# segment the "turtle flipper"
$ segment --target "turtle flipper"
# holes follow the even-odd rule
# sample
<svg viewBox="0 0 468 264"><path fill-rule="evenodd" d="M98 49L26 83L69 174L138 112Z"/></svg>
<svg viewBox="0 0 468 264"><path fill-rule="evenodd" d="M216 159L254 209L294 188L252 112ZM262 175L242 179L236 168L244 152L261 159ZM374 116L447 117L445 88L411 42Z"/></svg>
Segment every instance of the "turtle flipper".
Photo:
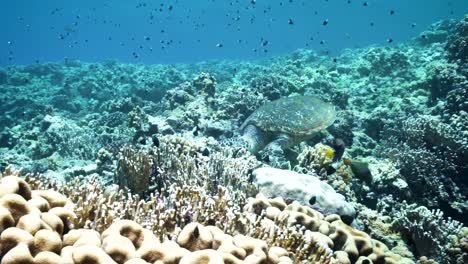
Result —
<svg viewBox="0 0 468 264"><path fill-rule="evenodd" d="M283 155L283 150L289 147L294 144L294 139L288 135L283 133L276 136L273 141L272 141L265 146L265 150L267 150L273 154L274 153L279 155Z"/></svg>
<svg viewBox="0 0 468 264"><path fill-rule="evenodd" d="M246 144L246 148L253 154L257 154L259 150L260 150L265 147L267 140L265 133L264 133L254 125L248 125L243 129L243 133L242 138Z"/></svg>
<svg viewBox="0 0 468 264"><path fill-rule="evenodd" d="M279 134L274 140L267 144L263 150L261 155L264 160L268 160L271 166L279 168L290 169L290 164L285 157L284 150L293 145L294 141L289 135L283 134Z"/></svg>

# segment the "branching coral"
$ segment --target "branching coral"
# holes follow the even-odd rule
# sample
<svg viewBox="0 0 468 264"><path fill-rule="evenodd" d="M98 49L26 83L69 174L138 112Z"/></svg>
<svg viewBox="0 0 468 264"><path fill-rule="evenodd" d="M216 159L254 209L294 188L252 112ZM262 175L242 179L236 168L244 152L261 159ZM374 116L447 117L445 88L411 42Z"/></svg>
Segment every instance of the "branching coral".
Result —
<svg viewBox="0 0 468 264"><path fill-rule="evenodd" d="M396 165L404 179L409 185L412 194L410 199L421 202L427 206L436 206L445 210L450 209L448 204L465 201L463 190L467 188L459 176L458 170L462 169L464 165L462 160L466 155L467 151L463 132L454 129L442 122L440 119L425 115L421 115L405 119L398 123L398 127L393 129L387 129L388 136L385 145L391 150L386 152L391 159L395 161Z"/></svg>
<svg viewBox="0 0 468 264"><path fill-rule="evenodd" d="M436 260L441 263L465 263L468 259L468 249L463 245L467 238L468 229L458 222L450 219L446 220L443 216L443 212L439 210L430 210L425 207L412 204L403 203L391 209L391 213L395 220L393 224L402 234L404 239L413 247L415 253L418 257L425 256Z"/></svg>
<svg viewBox="0 0 468 264"><path fill-rule="evenodd" d="M440 61L434 61L430 63L426 66L427 76L427 86L429 89L433 103L435 103L437 98L442 98L446 97L449 92L454 89L462 87L466 87L468 81L467 81L465 77L457 73L460 67L460 66L454 63L448 63L442 60Z"/></svg>
<svg viewBox="0 0 468 264"><path fill-rule="evenodd" d="M330 166L332 162L332 158L334 150L330 147L326 146L322 144L316 144L314 147L306 146L300 153L297 158L298 162L296 169L300 171L303 170L310 171L320 175L326 174L326 170L328 166Z"/></svg>
<svg viewBox="0 0 468 264"><path fill-rule="evenodd" d="M148 155L144 152L131 148L130 145L126 146L120 151L115 174L115 182L122 188L128 187L133 193L141 193L148 190L151 175L155 162L152 157Z"/></svg>
<svg viewBox="0 0 468 264"><path fill-rule="evenodd" d="M175 183L179 186L189 183L206 188L208 192L216 193L220 184L231 190L245 191L250 194L254 188L249 179L249 171L258 165L258 161L252 156L244 151L228 147L224 147L212 150L199 148L195 143L184 138L175 136L166 136L158 139L159 147L154 146L141 148L131 145L124 146L118 156L116 171L116 182L122 188L128 187L134 193L140 194L146 191L160 190Z"/></svg>

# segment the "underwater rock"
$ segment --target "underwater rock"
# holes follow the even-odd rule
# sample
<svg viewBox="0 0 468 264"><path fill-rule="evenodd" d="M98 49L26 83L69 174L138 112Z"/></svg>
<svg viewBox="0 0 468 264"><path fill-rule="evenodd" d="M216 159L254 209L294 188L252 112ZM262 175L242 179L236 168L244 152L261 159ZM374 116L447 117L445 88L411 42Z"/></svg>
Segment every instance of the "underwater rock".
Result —
<svg viewBox="0 0 468 264"><path fill-rule="evenodd" d="M355 217L356 213L354 208L350 203L346 202L344 196L336 192L331 186L324 182L319 180L317 176L302 174L293 171L270 168L260 168L253 171L254 178L259 187L260 192L270 197L280 197L287 199L297 200L302 204L308 204L313 207L318 208L330 214L339 214L344 222L351 223Z"/></svg>
<svg viewBox="0 0 468 264"><path fill-rule="evenodd" d="M10 148L14 146L16 142L16 140L11 134L8 129L4 130L5 131L0 132L0 148Z"/></svg>
<svg viewBox="0 0 468 264"><path fill-rule="evenodd" d="M172 89L169 89L164 96L162 102L165 107L169 109L173 109L179 106L182 106L194 100L195 98L193 94L193 88L191 83L189 82L184 82Z"/></svg>

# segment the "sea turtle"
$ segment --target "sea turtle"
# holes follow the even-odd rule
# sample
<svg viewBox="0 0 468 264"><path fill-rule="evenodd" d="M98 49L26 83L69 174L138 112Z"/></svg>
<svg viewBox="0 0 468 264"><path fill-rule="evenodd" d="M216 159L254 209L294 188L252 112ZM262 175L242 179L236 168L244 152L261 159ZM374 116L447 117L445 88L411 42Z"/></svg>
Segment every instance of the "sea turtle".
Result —
<svg viewBox="0 0 468 264"><path fill-rule="evenodd" d="M312 96L294 96L292 97L284 97L274 101L269 102L260 107L245 120L241 127L242 137L246 143L248 148L251 153L255 154L264 148L273 151L274 154L281 154L283 150L300 142L309 139L317 132L328 127L335 121L336 116L335 107Z"/></svg>

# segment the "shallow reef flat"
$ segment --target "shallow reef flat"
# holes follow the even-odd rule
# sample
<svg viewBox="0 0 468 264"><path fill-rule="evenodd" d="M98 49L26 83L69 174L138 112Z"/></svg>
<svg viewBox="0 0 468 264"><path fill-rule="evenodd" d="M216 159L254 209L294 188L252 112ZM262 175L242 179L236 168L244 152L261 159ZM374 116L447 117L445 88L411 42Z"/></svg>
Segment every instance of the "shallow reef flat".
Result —
<svg viewBox="0 0 468 264"><path fill-rule="evenodd" d="M462 21L439 21L408 43L346 50L333 57L310 50L299 50L291 54L260 61L211 61L194 64L155 65L122 64L116 61L89 63L72 60L62 62L9 67L0 69L0 196L1 264L20 263L117 263L122 264L159 263L468 263L468 78L468 15ZM299 95L313 96L335 107L336 117L334 123L307 140L284 150L281 159L270 159L264 149L252 155L241 142L241 124L257 109L266 103L285 97ZM342 159L332 171L334 149L328 144L330 138L340 138L346 147Z"/></svg>

